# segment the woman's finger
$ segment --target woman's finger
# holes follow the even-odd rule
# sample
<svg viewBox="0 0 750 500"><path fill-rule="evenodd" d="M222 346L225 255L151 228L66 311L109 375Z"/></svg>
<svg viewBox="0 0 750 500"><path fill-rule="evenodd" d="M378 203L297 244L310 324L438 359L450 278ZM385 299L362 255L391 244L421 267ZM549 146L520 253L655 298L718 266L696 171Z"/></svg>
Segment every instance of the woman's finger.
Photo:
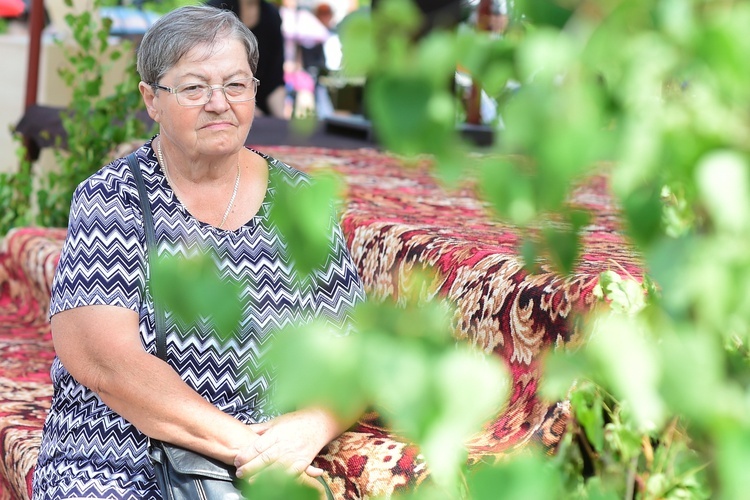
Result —
<svg viewBox="0 0 750 500"><path fill-rule="evenodd" d="M248 426L251 430L257 434L261 435L267 431L271 426L271 422L270 421L266 421L266 422L257 423L253 424L248 424Z"/></svg>
<svg viewBox="0 0 750 500"><path fill-rule="evenodd" d="M278 438L271 433L264 433L258 435L258 436L251 445L241 449L239 451L235 457L234 462L235 467L239 467L278 444Z"/></svg>
<svg viewBox="0 0 750 500"><path fill-rule="evenodd" d="M312 477L318 477L324 474L324 470L315 466L311 465L308 465L304 472L309 476Z"/></svg>
<svg viewBox="0 0 750 500"><path fill-rule="evenodd" d="M278 459L278 449L275 445L258 454L246 463L241 462L239 455L235 460L235 465L237 468L236 474L238 478L247 477L251 476L264 469L276 463Z"/></svg>

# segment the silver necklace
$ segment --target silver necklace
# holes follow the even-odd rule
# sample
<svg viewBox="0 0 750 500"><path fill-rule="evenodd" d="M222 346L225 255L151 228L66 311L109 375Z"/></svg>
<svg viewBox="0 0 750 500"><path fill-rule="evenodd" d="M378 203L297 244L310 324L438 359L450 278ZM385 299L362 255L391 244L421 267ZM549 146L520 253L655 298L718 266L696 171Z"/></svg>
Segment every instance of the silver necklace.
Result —
<svg viewBox="0 0 750 500"><path fill-rule="evenodd" d="M232 194L218 228L221 229L226 221L233 206L239 188L241 173L240 164L238 160L237 167L237 172ZM161 140L159 137L159 141L157 144L157 157L164 170L167 179L174 190L175 185L172 181L169 174L167 164L162 153Z"/></svg>

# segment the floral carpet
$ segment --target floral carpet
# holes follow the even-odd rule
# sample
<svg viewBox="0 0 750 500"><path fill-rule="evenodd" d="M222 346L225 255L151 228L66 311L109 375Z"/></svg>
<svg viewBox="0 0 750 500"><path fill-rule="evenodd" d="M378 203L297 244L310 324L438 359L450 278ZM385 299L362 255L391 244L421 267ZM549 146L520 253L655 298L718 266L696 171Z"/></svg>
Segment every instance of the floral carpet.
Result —
<svg viewBox="0 0 750 500"><path fill-rule="evenodd" d="M570 411L566 402L547 402L538 396L542 353L580 340L579 315L597 304L592 292L602 271L610 270L641 277L640 263L622 235L617 208L610 197L606 175L596 175L583 180L568 202L591 213L591 221L583 230L583 254L572 276L558 276L543 260L535 273L526 271L516 249L521 233L514 227L495 221L469 181L449 191L432 179L429 160L409 162L369 149L352 151L274 146L259 149L307 172L335 169L347 182L342 227L370 298L399 298L413 272L426 268L437 271L431 285L432 293L454 305L453 329L455 337L503 359L513 378L510 398L498 416L467 441L469 463L491 460L532 444L553 453L565 430ZM64 235L61 229L19 228L5 238L0 257L0 500L29 498L30 482L45 413L52 395L48 372L54 354L46 318L51 279ZM413 488L430 475L417 447L380 426L376 415L367 415L359 424L326 447L315 462L327 472L325 478L337 498L369 498Z"/></svg>
<svg viewBox="0 0 750 500"><path fill-rule="evenodd" d="M46 313L49 301L49 288L65 232L59 229L24 228L16 230L4 240L0 256L0 445L0 500L30 498L31 479L41 436L41 430L52 395L49 370L54 354Z"/></svg>

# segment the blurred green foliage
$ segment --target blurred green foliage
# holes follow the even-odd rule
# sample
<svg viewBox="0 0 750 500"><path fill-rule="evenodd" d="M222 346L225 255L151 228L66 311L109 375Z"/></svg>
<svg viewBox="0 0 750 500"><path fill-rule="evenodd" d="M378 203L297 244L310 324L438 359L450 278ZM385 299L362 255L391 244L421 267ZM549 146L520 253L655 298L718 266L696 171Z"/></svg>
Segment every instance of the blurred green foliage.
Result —
<svg viewBox="0 0 750 500"><path fill-rule="evenodd" d="M203 253L197 253L188 257L161 255L156 256L150 278L151 292L154 300L162 304L163 310L168 311L174 316L176 323L186 330L193 328L207 318L214 318L213 328L218 336L224 339L234 336L236 326L241 322L244 305L241 301L242 290L239 283L223 280L216 267L211 255ZM220 290L220 293L209 293L213 290Z"/></svg>
<svg viewBox="0 0 750 500"><path fill-rule="evenodd" d="M290 252L300 276L306 281L315 270L324 266L331 244L331 225L334 220L335 213L332 204L330 210L320 209L337 198L342 188L341 180L332 173L318 173L309 184L293 186L283 183L275 183L276 195L269 217L273 224L277 226L290 242ZM302 251L297 251L296 243L303 243Z"/></svg>
<svg viewBox="0 0 750 500"><path fill-rule="evenodd" d="M137 87L139 79L133 62L128 68L123 81L118 83L111 95L103 95L104 79L113 62L132 52L132 44L125 39L113 45L109 35L112 20L105 18L98 21L90 10L74 14L67 14L65 18L73 36L72 40L64 37L55 41L62 49L66 64L57 69L61 79L72 92L71 100L65 113L61 115L66 137L65 145L59 138L53 151L59 168L44 172L35 171L26 154L25 146L21 145L18 152L19 166L15 172L0 174L0 204L5 210L0 220L0 233L5 234L10 228L29 224L52 227L66 227L73 192L77 185L101 167L119 145L135 138L141 138L146 133L144 125L134 114L144 106ZM68 7L72 6L72 0L65 0ZM91 8L96 8L100 2L96 0Z"/></svg>
<svg viewBox="0 0 750 500"><path fill-rule="evenodd" d="M72 90L72 97L66 113L62 114L62 121L66 134L65 148L56 148L54 152L59 170L52 171L42 178L37 196L39 211L37 222L44 226L66 226L73 188L102 166L104 160L111 158L115 148L133 138L141 137L146 133L144 124L134 116L137 110L144 107L137 87L139 80L134 63L129 64L123 81L117 84L112 95L102 95L105 74L110 69L105 61L115 61L132 52L132 44L125 39L116 45L111 44L109 36L111 20L104 17L99 23L89 10L76 15L66 14L66 22L70 27L75 43L71 44L63 40L58 41L69 64L58 69L63 82Z"/></svg>
<svg viewBox="0 0 750 500"><path fill-rule="evenodd" d="M420 14L407 0L383 0L372 16L355 15L342 30L345 71L368 78L366 105L385 148L407 157L427 153L435 157L437 177L446 184L470 175L480 178L481 194L499 217L531 231L518 249L530 266L543 254L564 274L576 267L580 230L589 223L586 215L566 207L573 184L592 172L607 171L628 234L644 262L645 278L635 279L616 267L602 274L596 293L602 304L586 319L587 331L580 346L546 355L542 392L548 399L568 399L575 416L555 456L539 457L530 450L466 471L461 441L503 404L508 381L503 369L476 352L454 345L443 306L431 303L423 285L407 301L366 303L356 313L360 334L339 338L317 323L280 335L275 361L279 366L279 405L285 408L316 401L348 416L364 405L375 406L394 427L420 444L438 480L438 489L417 490L412 498L673 498L745 498L750 484L745 468L750 459L750 170L750 36L750 2L743 0L516 0L509 29L501 38L469 29L432 33L414 43ZM504 125L495 144L476 155L454 127L464 104L451 92L456 64L466 69L499 102ZM334 182L322 181L305 202L288 202L276 216L287 235L292 256L310 270L316 267L322 243L302 228L315 202L335 192ZM173 271L176 284L186 273ZM75 129L82 141L87 132Z"/></svg>
<svg viewBox="0 0 750 500"><path fill-rule="evenodd" d="M415 44L420 14L407 0L384 0L371 16L357 14L342 29L345 70L351 75L368 76L366 106L385 148L407 158L428 153L435 158L437 180L449 184L470 175L478 179L479 192L498 217L517 225L526 236L518 249L531 268L542 254L564 275L574 270L579 256L580 230L590 223L589 215L567 206L572 187L588 174L607 172L626 230L643 261L644 276L635 278L616 265L602 274L594 294L601 302L585 320L585 335L579 345L545 354L541 393L547 400L568 400L574 416L554 456L542 456L531 448L467 470L462 442L507 398L507 375L501 366L451 339L445 304L434 303L426 281L417 281L398 303L372 301L357 309L358 335L339 337L319 323L280 335L273 360L279 367L279 406L323 404L348 417L365 406L374 407L392 427L420 445L436 480L404 498L520 498L661 499L744 498L750 485L744 466L750 461L750 337L750 67L744 59L750 51L750 1L689 0L518 0L512 13L513 22L502 38L464 28L454 32L432 32ZM504 124L494 145L479 151L459 135L455 122L466 114L450 85L457 65L467 70L498 103ZM275 215L289 236L292 255L313 270L321 243L298 227L319 198L312 195L306 202L290 202ZM318 196L330 196L336 189L323 182Z"/></svg>
<svg viewBox="0 0 750 500"><path fill-rule="evenodd" d="M419 445L434 474L434 481L445 492L458 492L462 481L459 473L466 459L464 441L500 409L508 394L510 381L500 360L492 356L486 356L466 345L456 346L449 327L448 312L442 303L410 297L400 306L389 301L363 303L355 313L356 335L341 337L322 324L317 323L288 331L279 336L271 351L271 359L278 368L277 401L282 411L301 406L323 404L348 420L367 407L375 409L388 425Z"/></svg>
<svg viewBox="0 0 750 500"><path fill-rule="evenodd" d="M283 471L276 469L268 469L258 474L254 481L245 483L242 491L244 498L255 498L267 500L287 500L291 499L302 500L317 500L321 498L319 493L310 485L293 480Z"/></svg>
<svg viewBox="0 0 750 500"><path fill-rule="evenodd" d="M454 33L436 32L413 44L417 12L407 1L384 1L379 11L344 27L344 68L368 78L367 106L379 136L389 150L407 156L428 153L436 157L436 176L449 183L466 175L477 175L481 193L499 217L531 231L518 248L530 266L543 254L565 275L577 264L580 229L589 224L586 214L570 211L566 204L573 185L589 173L607 171L629 236L643 259L645 276L637 280L617 267L602 274L597 292L602 304L587 318L588 330L581 347L548 355L543 383L546 397L569 400L576 416L556 456L542 460L510 457L507 464L481 472L480 482L469 486L466 497L483 498L484 485L495 497L518 478L521 489L547 484L538 492L510 493L518 498L743 498L748 486L742 470L750 452L748 341L750 313L750 67L744 59L750 51L750 38L742 34L750 24L750 1L689 0L516 0L511 15L513 22L502 38L464 28ZM450 83L457 64L463 68L497 101L504 124L495 143L479 157L464 154L470 148L455 131L455 118L464 116L463 103L452 97ZM504 466L514 471L511 479L503 475Z"/></svg>

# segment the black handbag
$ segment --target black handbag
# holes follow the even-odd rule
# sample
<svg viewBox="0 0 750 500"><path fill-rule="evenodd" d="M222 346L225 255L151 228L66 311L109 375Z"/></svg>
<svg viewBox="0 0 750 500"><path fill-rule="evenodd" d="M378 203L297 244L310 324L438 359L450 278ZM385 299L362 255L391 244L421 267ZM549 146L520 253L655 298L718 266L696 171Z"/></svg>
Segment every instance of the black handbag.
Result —
<svg viewBox="0 0 750 500"><path fill-rule="evenodd" d="M206 456L167 443L151 440L149 448L149 455L154 466L157 482L165 500L211 500L215 499L230 500L240 500L244 498L232 467Z"/></svg>
<svg viewBox="0 0 750 500"><path fill-rule="evenodd" d="M149 440L149 456L153 464L158 485L165 500L240 500L244 498L239 481L236 477L236 468L204 455L161 441ZM127 158L138 188L145 232L147 257L151 270L152 258L156 250L154 225L143 178L137 158L132 152ZM157 355L166 362L166 337L165 318L159 305L155 300L154 308Z"/></svg>
<svg viewBox="0 0 750 500"><path fill-rule="evenodd" d="M156 440L149 440L149 456L153 464L158 485L165 500L244 500L240 481L236 476L236 468L209 457L171 444ZM134 152L126 156L138 188L146 242L146 252L150 270L157 249L153 219L142 174ZM154 315L157 355L166 362L166 333L165 318L157 301L154 301ZM323 488L327 500L334 499L331 490L322 478L317 477Z"/></svg>

